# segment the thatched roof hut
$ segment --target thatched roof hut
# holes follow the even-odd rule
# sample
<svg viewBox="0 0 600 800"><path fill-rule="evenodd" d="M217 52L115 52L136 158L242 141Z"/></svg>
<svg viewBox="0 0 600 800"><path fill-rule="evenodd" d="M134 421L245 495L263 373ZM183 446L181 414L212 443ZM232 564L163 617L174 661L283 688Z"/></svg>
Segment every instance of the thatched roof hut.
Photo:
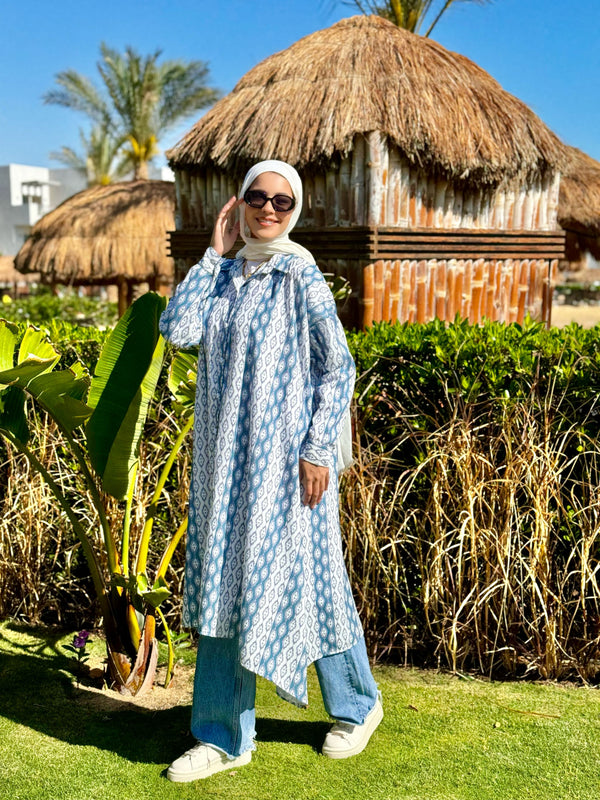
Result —
<svg viewBox="0 0 600 800"><path fill-rule="evenodd" d="M600 163L578 149L569 147L569 162L565 168L561 181L558 214L558 221L567 234L566 239L566 257L572 269L585 266L585 254L589 252L595 260L600 260Z"/></svg>
<svg viewBox="0 0 600 800"><path fill-rule="evenodd" d="M559 176L567 157L564 146L533 112L469 59L446 50L438 43L410 33L377 16L354 16L302 39L254 67L167 154L176 177L181 232L172 237L172 252L179 257L191 256L202 240L190 234L209 230L220 206L236 190L247 167L257 160L276 157L296 165L306 185L303 213L295 239L309 245L321 264L336 271L353 272L349 252L364 265L383 261L384 281L414 284L410 299L400 318L417 318L416 284L427 275L429 299L445 291L448 262L457 259L463 287L472 280L497 281L488 268L474 272L464 259L482 262L505 261L544 261L540 274L547 285L549 267L562 245L556 222ZM523 281L529 281L529 266L509 264L519 288L501 290L528 311L542 315L541 296L523 298ZM465 312L465 303L455 298L444 306L444 316ZM419 305L426 318L442 313L441 302ZM475 318L494 310L484 305L475 313L472 302L468 315ZM507 231L502 241L481 235L485 231ZM408 231L436 232L436 238L410 237ZM432 261L446 261L438 278L432 275ZM513 318L506 301L504 309L496 308L495 317ZM525 230L545 235L516 236ZM391 275L395 261L401 274ZM492 304L505 303L496 296Z"/></svg>
<svg viewBox="0 0 600 800"><path fill-rule="evenodd" d="M175 189L172 182L139 180L89 188L73 196L38 221L15 259L15 266L21 272L40 272L43 282L53 285L119 285L119 312L123 312L130 302L134 285L147 283L153 288L173 281L173 260L167 254L166 232L175 226Z"/></svg>
<svg viewBox="0 0 600 800"><path fill-rule="evenodd" d="M363 15L345 19L329 28L303 38L288 49L270 56L248 72L227 96L215 105L168 154L171 165L180 170L209 162L231 174L240 174L255 160L284 157L300 169L350 153L356 134L377 130L390 139L412 163L450 179L461 179L470 184L497 184L508 179L527 177L560 165L565 151L556 136L520 101L505 91L491 76L467 58L449 51L434 41L411 34L380 17Z"/></svg>

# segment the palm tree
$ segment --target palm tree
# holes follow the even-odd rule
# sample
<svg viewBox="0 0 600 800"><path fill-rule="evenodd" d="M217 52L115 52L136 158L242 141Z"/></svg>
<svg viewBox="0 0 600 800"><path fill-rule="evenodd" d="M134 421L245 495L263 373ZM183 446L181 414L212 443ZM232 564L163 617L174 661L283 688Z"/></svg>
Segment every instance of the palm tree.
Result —
<svg viewBox="0 0 600 800"><path fill-rule="evenodd" d="M84 130L80 130L80 139L82 147L82 152L77 152L72 148L63 146L60 151L50 152L50 157L76 170L86 177L88 186L107 185L117 180L123 179L130 170L130 166L127 160L120 151L123 146L123 141L115 139L103 126L96 125L91 130L89 137L86 137Z"/></svg>
<svg viewBox="0 0 600 800"><path fill-rule="evenodd" d="M185 117L214 102L220 96L217 91L206 86L208 75L206 62L170 60L158 63L161 50L144 57L130 46L122 54L103 43L100 48L102 57L97 66L102 83L100 88L90 79L71 69L58 73L55 78L59 88L47 92L43 98L45 103L60 105L84 113L100 131L105 131L115 142L119 142L119 150L136 178L147 178L148 164L158 152L158 142L164 134Z"/></svg>
<svg viewBox="0 0 600 800"><path fill-rule="evenodd" d="M492 0L442 0L438 3L434 0L384 0L343 0L344 4L355 6L364 14L375 14L388 19L398 26L411 32L418 33L428 14L436 14L424 35L428 38L437 23L454 2L475 2L483 4Z"/></svg>

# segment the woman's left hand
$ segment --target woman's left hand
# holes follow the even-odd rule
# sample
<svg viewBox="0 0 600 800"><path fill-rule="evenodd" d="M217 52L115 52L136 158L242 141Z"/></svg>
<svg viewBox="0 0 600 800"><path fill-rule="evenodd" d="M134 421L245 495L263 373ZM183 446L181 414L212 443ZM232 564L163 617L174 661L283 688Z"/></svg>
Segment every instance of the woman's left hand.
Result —
<svg viewBox="0 0 600 800"><path fill-rule="evenodd" d="M302 497L302 503L313 509L319 504L325 491L327 490L329 483L329 467L318 466L302 459L299 459L299 468L300 482L303 490Z"/></svg>

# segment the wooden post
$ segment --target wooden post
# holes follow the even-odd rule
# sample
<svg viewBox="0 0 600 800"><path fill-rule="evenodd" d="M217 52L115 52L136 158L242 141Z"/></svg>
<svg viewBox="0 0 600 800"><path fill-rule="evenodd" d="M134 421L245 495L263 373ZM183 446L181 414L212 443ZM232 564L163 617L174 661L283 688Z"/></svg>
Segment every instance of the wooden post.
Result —
<svg viewBox="0 0 600 800"><path fill-rule="evenodd" d="M372 131L367 134L368 157L367 159L368 169L367 192L368 201L367 206L367 224L377 226L381 224L381 218L382 208L385 208L385 199L387 176L387 156L384 136L378 131Z"/></svg>
<svg viewBox="0 0 600 800"><path fill-rule="evenodd" d="M433 227L440 228L444 228L445 206L445 202L446 192L448 185L447 181L441 179L436 182L434 204Z"/></svg>
<svg viewBox="0 0 600 800"><path fill-rule="evenodd" d="M392 147L389 153L389 165L388 170L389 174L387 196L386 220L385 225L396 226L401 225L402 219L402 160L396 147Z"/></svg>
<svg viewBox="0 0 600 800"><path fill-rule="evenodd" d="M334 226L339 224L339 201L337 183L337 177L331 165L330 165L326 173L325 181L326 183L326 195L325 218L325 222L327 226Z"/></svg>
<svg viewBox="0 0 600 800"><path fill-rule="evenodd" d="M383 300L382 320L391 321L391 262L387 261L384 265L384 277Z"/></svg>
<svg viewBox="0 0 600 800"><path fill-rule="evenodd" d="M401 311L399 317L402 322L405 322L409 320L410 312L410 284L411 262L405 259L401 263Z"/></svg>
<svg viewBox="0 0 600 800"><path fill-rule="evenodd" d="M520 325L523 321L525 316L525 311L527 296L529 289L529 284L530 262L524 259L521 263L521 267L519 275L519 285L518 289L519 293L517 319L517 321Z"/></svg>
<svg viewBox="0 0 600 800"><path fill-rule="evenodd" d="M400 217L399 224L405 228L410 226L410 168L407 162L403 158L401 168L401 172Z"/></svg>
<svg viewBox="0 0 600 800"><path fill-rule="evenodd" d="M513 263L511 276L512 282L510 286L508 317L508 322L513 323L518 321L519 291L521 264L520 260L515 260Z"/></svg>
<svg viewBox="0 0 600 800"><path fill-rule="evenodd" d="M460 318L472 321L473 289L473 262L470 258L461 262L462 266L462 289L460 301Z"/></svg>
<svg viewBox="0 0 600 800"><path fill-rule="evenodd" d="M363 271L363 327L365 328L369 327L373 324L374 304L374 264L368 264Z"/></svg>
<svg viewBox="0 0 600 800"><path fill-rule="evenodd" d="M486 314L485 300L486 298L486 279L489 275L489 267L487 270L488 276L484 272L484 263L483 259L477 259L472 266L471 291L470 290L471 299L470 312L468 316L471 323L479 323Z"/></svg>
<svg viewBox="0 0 600 800"><path fill-rule="evenodd" d="M367 174L365 163L365 140L363 136L359 134L354 139L354 146L352 154L351 185L351 207L352 211L351 224L362 226L366 224L365 209L365 198Z"/></svg>
<svg viewBox="0 0 600 800"><path fill-rule="evenodd" d="M118 315L120 319L123 316L130 304L131 289L125 276L119 276L117 281L118 291Z"/></svg>
<svg viewBox="0 0 600 800"><path fill-rule="evenodd" d="M374 306L373 317L374 321L379 322L383 319L384 282L384 261L379 260L374 263Z"/></svg>
<svg viewBox="0 0 600 800"><path fill-rule="evenodd" d="M422 323L426 321L427 309L427 262L422 260L417 263L416 276L416 321Z"/></svg>
<svg viewBox="0 0 600 800"><path fill-rule="evenodd" d="M390 321L394 322L399 319L400 299L401 299L400 288L400 261L394 261L392 264L391 278L390 297L391 304L390 309Z"/></svg>
<svg viewBox="0 0 600 800"><path fill-rule="evenodd" d="M325 226L326 216L325 206L326 200L326 185L324 176L321 174L315 176L314 187L315 187L314 210L315 226L320 227Z"/></svg>
<svg viewBox="0 0 600 800"><path fill-rule="evenodd" d="M430 259L428 262L427 298L427 321L431 320L435 318L436 298L436 285L438 277L438 265L440 262L436 259Z"/></svg>
<svg viewBox="0 0 600 800"><path fill-rule="evenodd" d="M464 193L462 189L455 189L454 196L454 201L452 213L452 217L450 227L455 229L462 227Z"/></svg>
<svg viewBox="0 0 600 800"><path fill-rule="evenodd" d="M455 193L454 186L451 182L446 189L444 201L444 215L442 228L452 228L454 220L454 205Z"/></svg>
<svg viewBox="0 0 600 800"><path fill-rule="evenodd" d="M314 214L314 203L315 197L314 180L312 176L303 176L303 211L301 215L299 224L303 227L311 227L315 225Z"/></svg>
<svg viewBox="0 0 600 800"><path fill-rule="evenodd" d="M344 157L341 162L339 174L339 225L342 226L350 225L351 219L351 163L349 157Z"/></svg>
<svg viewBox="0 0 600 800"><path fill-rule="evenodd" d="M416 283L417 261L412 260L410 263L409 276L408 303L408 322L415 322L416 316Z"/></svg>
<svg viewBox="0 0 600 800"><path fill-rule="evenodd" d="M548 205L548 226L550 230L555 230L558 226L557 218L559 197L560 179L560 173L556 173L553 177L550 187Z"/></svg>
<svg viewBox="0 0 600 800"><path fill-rule="evenodd" d="M447 276L447 267L445 261L439 261L438 265L436 287L435 310L435 316L439 319L443 320L446 319Z"/></svg>
<svg viewBox="0 0 600 800"><path fill-rule="evenodd" d="M460 318L464 318L462 314L463 292L465 265L464 260L456 260L456 267L455 290L454 306L452 312L452 320L458 314Z"/></svg>

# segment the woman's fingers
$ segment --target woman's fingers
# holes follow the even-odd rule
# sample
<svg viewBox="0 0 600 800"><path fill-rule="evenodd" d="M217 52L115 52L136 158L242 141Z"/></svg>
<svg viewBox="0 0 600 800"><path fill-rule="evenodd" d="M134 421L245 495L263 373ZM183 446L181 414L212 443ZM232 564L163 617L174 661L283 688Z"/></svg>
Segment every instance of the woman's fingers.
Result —
<svg viewBox="0 0 600 800"><path fill-rule="evenodd" d="M211 240L211 246L221 255L228 251L233 245L239 233L239 220L237 220L235 212L244 199L237 200L233 195L222 208L217 216Z"/></svg>
<svg viewBox="0 0 600 800"><path fill-rule="evenodd" d="M318 466L300 459L299 463L300 481L302 488L302 503L313 509L321 502L323 495L327 489L329 484L329 469L326 467Z"/></svg>

